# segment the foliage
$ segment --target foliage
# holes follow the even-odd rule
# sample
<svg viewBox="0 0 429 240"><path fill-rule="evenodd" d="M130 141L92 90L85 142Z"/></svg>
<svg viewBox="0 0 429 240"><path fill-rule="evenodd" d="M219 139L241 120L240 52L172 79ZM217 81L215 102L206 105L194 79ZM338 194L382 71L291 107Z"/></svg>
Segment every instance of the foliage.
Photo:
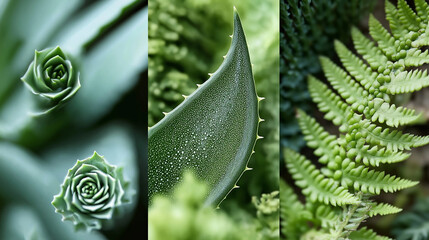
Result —
<svg viewBox="0 0 429 240"><path fill-rule="evenodd" d="M351 29L355 48L361 59L340 42L335 40L335 49L344 68L338 66L327 57L320 57L320 62L326 77L333 89L311 75L308 79L308 88L313 101L318 104L319 110L325 114L325 119L330 120L339 127L339 136L334 135L325 130L316 120L298 109L298 122L309 147L315 149L314 154L319 157L319 163L323 166L320 170L305 157L290 149L284 150L286 165L297 186L301 188L307 200L306 209L312 212L313 216L310 220L315 228L303 236L310 239L316 237L331 239L363 238L363 236L380 239L366 229L357 230L358 226L370 216L397 213L400 209L385 203L377 204L370 198L383 192L390 193L414 186L418 183L389 174L374 167L385 164L390 164L404 160L410 155L408 150L429 143L429 138L405 133L395 128L419 122L421 115L410 109L396 106L392 101L393 96L402 93L411 93L429 85L424 73L414 68L428 63L428 50L421 49L429 44L426 35L429 7L425 1L415 1L417 12L413 11L404 0L399 0L396 7L386 0L386 14L392 34L388 31L371 15L369 19L369 29L373 42L355 28ZM324 206L323 215L330 217L329 221L317 219L317 206Z"/></svg>
<svg viewBox="0 0 429 240"><path fill-rule="evenodd" d="M321 54L331 56L333 52L334 47L332 43L334 39L339 39L345 42L349 37L349 30L352 25L357 24L362 17L371 9L376 1L363 1L315 0L313 1L281 0L281 40L280 44L281 58L280 65L281 79L280 83L281 107L281 140L282 146L298 150L305 144L294 116L294 108L297 107L308 112L310 109L310 98L305 81L308 74L318 74L321 69L317 56Z"/></svg>
<svg viewBox="0 0 429 240"><path fill-rule="evenodd" d="M263 120L259 118L258 105L263 98L257 96L245 37L238 14L234 10L234 29L231 47L226 56L225 60L216 72L211 74L211 78L202 85L191 95L186 97L185 101L149 130L148 137L148 158L149 198L158 193L169 194L170 190L180 179L181 172L186 169L193 169L200 178L205 179L211 187L205 203L218 205L232 189L237 187L236 183L244 171L249 170L247 164L252 153L258 136L258 124Z"/></svg>
<svg viewBox="0 0 429 240"><path fill-rule="evenodd" d="M208 185L200 181L190 172L184 172L183 181L174 187L174 192L171 198L159 195L154 197L152 205L149 208L148 220L149 220L149 240L167 239L171 240L202 239L206 240L223 239L278 239L278 231L274 231L276 224L278 229L278 220L277 216L279 200L276 196L277 193L268 194L262 197L262 202L255 201L258 211L258 218L254 217L247 221L238 221L220 209L216 210L210 207L204 207L203 203L208 190ZM277 237L273 236L277 233Z"/></svg>
<svg viewBox="0 0 429 240"><path fill-rule="evenodd" d="M421 199L415 204L411 210L404 213L398 216L393 223L391 231L397 240L406 240L410 239L415 240L421 240L429 238L429 199Z"/></svg>
<svg viewBox="0 0 429 240"><path fill-rule="evenodd" d="M275 191L269 194L262 194L259 200L257 197L252 197L252 202L257 210L258 226L257 228L260 239L279 239L279 214L280 200L278 197L280 191Z"/></svg>

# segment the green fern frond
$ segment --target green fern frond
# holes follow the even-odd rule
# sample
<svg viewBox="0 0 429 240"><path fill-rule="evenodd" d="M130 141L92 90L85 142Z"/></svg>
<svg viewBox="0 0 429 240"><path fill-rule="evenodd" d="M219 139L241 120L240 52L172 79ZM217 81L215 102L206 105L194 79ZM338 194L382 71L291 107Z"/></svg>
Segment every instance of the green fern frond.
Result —
<svg viewBox="0 0 429 240"><path fill-rule="evenodd" d="M315 211L315 216L320 222L321 228L324 229L328 229L326 230L333 228L338 221L341 213L341 211L337 208L327 205L318 205Z"/></svg>
<svg viewBox="0 0 429 240"><path fill-rule="evenodd" d="M392 151L396 152L399 150L409 150L413 147L419 147L425 145L429 143L429 136L417 136L412 134L404 133L398 130L394 130L387 128L383 128L371 123L368 119L363 119L361 122L357 123L350 127L352 129L356 129L357 131L351 133L351 137L355 139L366 138L367 143L380 146Z"/></svg>
<svg viewBox="0 0 429 240"><path fill-rule="evenodd" d="M386 203L380 203L378 204L374 204L369 213L369 216L372 217L378 215L382 215L380 216L394 214L398 213L402 211L402 209Z"/></svg>
<svg viewBox="0 0 429 240"><path fill-rule="evenodd" d="M395 47L395 38L390 34L388 30L384 28L380 22L371 14L369 18L369 29L371 37L376 41L379 49L385 54L387 58L391 59L393 55L396 55L397 51Z"/></svg>
<svg viewBox="0 0 429 240"><path fill-rule="evenodd" d="M356 166L353 162L347 165L347 161L343 161L343 165L347 166L343 168L342 177L342 185L345 187L352 187L358 191L362 191L363 193L380 194L381 190L385 192L395 192L399 190L415 186L419 182L412 181L405 179L400 178L386 173L382 171L371 170L367 167L363 166Z"/></svg>
<svg viewBox="0 0 429 240"><path fill-rule="evenodd" d="M398 15L398 11L394 5L387 0L386 2L385 0L386 15L386 19L388 19L390 28L395 38L399 38L403 36L403 34L407 32L407 27L403 25L402 21L400 20Z"/></svg>
<svg viewBox="0 0 429 240"><path fill-rule="evenodd" d="M367 108L365 108L364 112L367 118L371 119L372 122L378 121L380 123L384 123L388 126L393 127L397 127L401 125L408 125L413 123L419 120L422 114L416 114L414 109L408 109L404 107L398 107L394 104L390 104L379 98L375 98L369 103Z"/></svg>
<svg viewBox="0 0 429 240"><path fill-rule="evenodd" d="M319 80L312 76L308 76L308 88L311 96L313 100L317 105L319 110L325 113L325 119L330 120L336 125L346 124L347 122L345 117L351 110L347 104L335 93L328 88L326 84L323 83Z"/></svg>
<svg viewBox="0 0 429 240"><path fill-rule="evenodd" d="M327 204L330 204L334 206L357 203L359 201L354 196L343 187L339 186L337 182L330 178L325 178L321 172L308 160L303 156L290 149L285 149L285 162L297 185L302 188L303 194L307 196L309 200L316 202L316 201Z"/></svg>
<svg viewBox="0 0 429 240"><path fill-rule="evenodd" d="M399 18L401 21L403 26L406 26L408 31L419 31L420 27L420 23L421 21L420 19L416 14L408 5L405 1L406 0L398 0L397 5Z"/></svg>
<svg viewBox="0 0 429 240"><path fill-rule="evenodd" d="M358 192L354 195L359 199L359 203L350 205L343 207L343 210L339 219L334 226L330 231L331 238L329 239L342 240L349 239L349 235L353 232L356 231L359 225L368 218L368 213L371 207L371 203L368 199L368 195L366 195L361 192Z"/></svg>
<svg viewBox="0 0 429 240"><path fill-rule="evenodd" d="M301 130L305 137L304 138L307 142L308 146L315 149L314 154L320 157L319 162L324 164L328 164L328 168L331 165L327 162L334 161L336 154L337 156L339 152L339 148L338 144L336 140L336 136L331 135L323 129L323 127L313 118L308 115L302 110L298 109L298 122L300 126Z"/></svg>
<svg viewBox="0 0 429 240"><path fill-rule="evenodd" d="M406 52L406 56L402 65L406 67L416 67L429 63L429 55L428 50L423 51L423 52L419 49L411 49ZM415 45L418 43L418 44L422 44L421 42L417 42Z"/></svg>
<svg viewBox="0 0 429 240"><path fill-rule="evenodd" d="M385 66L388 60L386 56L384 56L380 49L375 46L374 42L373 42L366 37L355 27L353 27L351 31L352 37L353 42L356 50L368 63L371 67L373 69L377 69L381 66Z"/></svg>
<svg viewBox="0 0 429 240"><path fill-rule="evenodd" d="M309 227L305 222L313 218L312 214L304 208L304 205L299 201L297 196L294 192L293 189L282 180L280 180L280 206L281 230L283 235L287 236L291 239L299 239L299 236L308 231Z"/></svg>
<svg viewBox="0 0 429 240"><path fill-rule="evenodd" d="M429 6L425 0L415 0L415 5L417 13L417 14L424 23L427 23L429 19Z"/></svg>
<svg viewBox="0 0 429 240"><path fill-rule="evenodd" d="M429 136L419 136L399 131L398 127L422 122L422 114L394 103L397 94L409 94L429 86L429 77L426 70L414 69L429 62L429 50L420 47L429 45L429 5L423 0L415 0L416 12L403 0L398 0L396 6L386 0L386 17L389 21L390 29L385 28L372 14L369 19L369 39L355 27L351 31L356 53L337 40L334 45L342 65L338 65L331 60L322 56L319 60L328 83L326 84L312 76L308 76L308 89L313 100L326 119L332 121L340 132L339 136L328 133L316 119L297 109L298 122L309 147L313 149L321 165L319 169L303 156L289 149L284 150L287 167L293 178L308 200L305 207L311 211L318 221L312 221L314 228L302 235L303 239L388 239L377 235L372 231L365 228L357 230L360 224L368 217L398 213L401 209L386 203L375 203L369 198L382 192L390 193L414 186L418 183L373 168L385 164L391 164L403 161L409 157L411 148L423 146L429 143Z"/></svg>
<svg viewBox="0 0 429 240"><path fill-rule="evenodd" d="M391 240L391 238L386 237L377 235L373 230L366 228L368 227L364 227L360 229L351 233L349 237L350 239L351 240Z"/></svg>
<svg viewBox="0 0 429 240"><path fill-rule="evenodd" d="M371 71L370 67L366 65L363 61L351 52L344 44L337 40L336 40L334 44L337 53L341 61L348 72L370 93L376 95L378 90L374 85L376 78L377 74Z"/></svg>
<svg viewBox="0 0 429 240"><path fill-rule="evenodd" d="M328 58L324 57L320 57L320 62L325 75L335 90L337 90L340 95L345 99L347 103L351 104L353 109L357 109L357 106L366 105L368 99L369 93L364 89L356 82L352 80L350 76L342 69L339 67Z"/></svg>
<svg viewBox="0 0 429 240"><path fill-rule="evenodd" d="M429 77L427 74L427 70L421 71L423 70L415 70L411 71L403 71L396 74L392 73L390 75L390 82L385 83L382 87L385 87L387 93L392 95L397 94L409 93L414 92L420 90L424 87L429 86Z"/></svg>
<svg viewBox="0 0 429 240"><path fill-rule="evenodd" d="M351 159L353 158L358 163L362 163L367 166L371 166L378 167L382 164L388 164L395 163L403 161L409 157L411 153L401 152L393 152L388 150L384 147L372 146L365 144L365 140L361 139L357 140L354 139L347 142L344 140L346 146L342 147L345 147L347 153L347 157Z"/></svg>

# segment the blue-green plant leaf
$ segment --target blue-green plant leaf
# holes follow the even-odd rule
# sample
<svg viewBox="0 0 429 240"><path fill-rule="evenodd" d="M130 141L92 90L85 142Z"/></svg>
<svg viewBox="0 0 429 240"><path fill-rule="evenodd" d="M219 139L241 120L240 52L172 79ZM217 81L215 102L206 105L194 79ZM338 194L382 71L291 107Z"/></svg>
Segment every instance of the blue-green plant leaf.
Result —
<svg viewBox="0 0 429 240"><path fill-rule="evenodd" d="M181 181L182 172L186 169L192 169L198 176L209 184L209 192L206 198L206 204L219 204L233 188L237 188L236 183L245 170L248 170L247 164L252 152L258 136L258 124L260 120L258 110L258 102L262 99L257 96L255 88L250 59L244 33L238 13L234 11L234 29L231 46L224 61L216 72L203 84L183 102L148 131L148 174L149 194L150 198L156 194L162 194L169 195L173 186Z"/></svg>
<svg viewBox="0 0 429 240"><path fill-rule="evenodd" d="M77 55L81 54L84 46L99 35L103 28L112 24L126 9L131 8L139 2L139 0L126 0L120 1L111 0L107 1L99 1L94 3L80 12L56 33L54 38L49 41L51 46L61 43L61 47L69 53L73 55Z"/></svg>
<svg viewBox="0 0 429 240"><path fill-rule="evenodd" d="M108 36L86 55L82 60L81 79L87 79L82 84L79 94L74 98L67 110L74 124L80 126L84 126L92 123L96 121L111 109L116 101L134 85L139 78L139 74L147 67L147 56L148 52L147 35L147 29L148 19L147 8L141 10L133 16Z"/></svg>
<svg viewBox="0 0 429 240"><path fill-rule="evenodd" d="M2 212L0 219L0 239L48 239L46 231L42 225L40 219L37 215L34 210L27 206L23 205L18 205L12 204L6 206Z"/></svg>

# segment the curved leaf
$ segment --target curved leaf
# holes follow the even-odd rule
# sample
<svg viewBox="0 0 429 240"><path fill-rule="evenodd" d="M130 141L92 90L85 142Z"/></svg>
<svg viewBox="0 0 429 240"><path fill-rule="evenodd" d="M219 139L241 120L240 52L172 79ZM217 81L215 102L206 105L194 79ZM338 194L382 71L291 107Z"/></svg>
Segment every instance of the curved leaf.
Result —
<svg viewBox="0 0 429 240"><path fill-rule="evenodd" d="M37 215L34 210L27 206L23 205L11 204L6 207L2 212L0 220L0 239L48 239L46 231L42 225L40 219Z"/></svg>
<svg viewBox="0 0 429 240"><path fill-rule="evenodd" d="M83 47L99 35L103 28L113 23L126 9L135 5L140 1L136 0L125 0L121 1L102 1L96 2L80 12L70 20L55 34L55 37L49 40L51 46L61 43L61 47L71 54L77 56L83 51Z"/></svg>
<svg viewBox="0 0 429 240"><path fill-rule="evenodd" d="M81 72L82 86L78 95L71 101L67 110L72 121L75 125L82 126L88 125L95 122L111 109L118 99L135 84L138 79L138 75L147 67L147 55L148 51L147 38L147 28L148 20L147 7L135 14L118 28L108 35L82 59L82 63Z"/></svg>
<svg viewBox="0 0 429 240"><path fill-rule="evenodd" d="M233 188L241 175L247 169L247 163L252 153L257 138L258 124L260 120L258 114L258 103L260 99L256 93L250 60L244 34L238 14L234 11L234 29L231 47L223 63L215 73L191 95L186 97L184 101L157 124L150 129L148 135L148 160L149 194L150 198L155 194L170 194L170 189L181 180L180 178L184 169L192 169L201 178L208 182L210 191L206 199L206 204L219 204Z"/></svg>

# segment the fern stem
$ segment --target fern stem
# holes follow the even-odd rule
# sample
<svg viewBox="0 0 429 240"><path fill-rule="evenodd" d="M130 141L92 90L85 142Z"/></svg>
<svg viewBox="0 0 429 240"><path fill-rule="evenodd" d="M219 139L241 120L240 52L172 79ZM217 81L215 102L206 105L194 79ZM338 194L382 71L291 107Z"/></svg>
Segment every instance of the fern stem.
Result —
<svg viewBox="0 0 429 240"><path fill-rule="evenodd" d="M360 202L357 204L350 205L344 208L342 221L340 218L339 224L336 225L335 230L331 234L333 240L349 240L349 236L351 232L355 231L363 221L367 219L369 215L368 214L372 207L371 200L369 200L369 194L364 194L361 192L356 193L356 197Z"/></svg>

